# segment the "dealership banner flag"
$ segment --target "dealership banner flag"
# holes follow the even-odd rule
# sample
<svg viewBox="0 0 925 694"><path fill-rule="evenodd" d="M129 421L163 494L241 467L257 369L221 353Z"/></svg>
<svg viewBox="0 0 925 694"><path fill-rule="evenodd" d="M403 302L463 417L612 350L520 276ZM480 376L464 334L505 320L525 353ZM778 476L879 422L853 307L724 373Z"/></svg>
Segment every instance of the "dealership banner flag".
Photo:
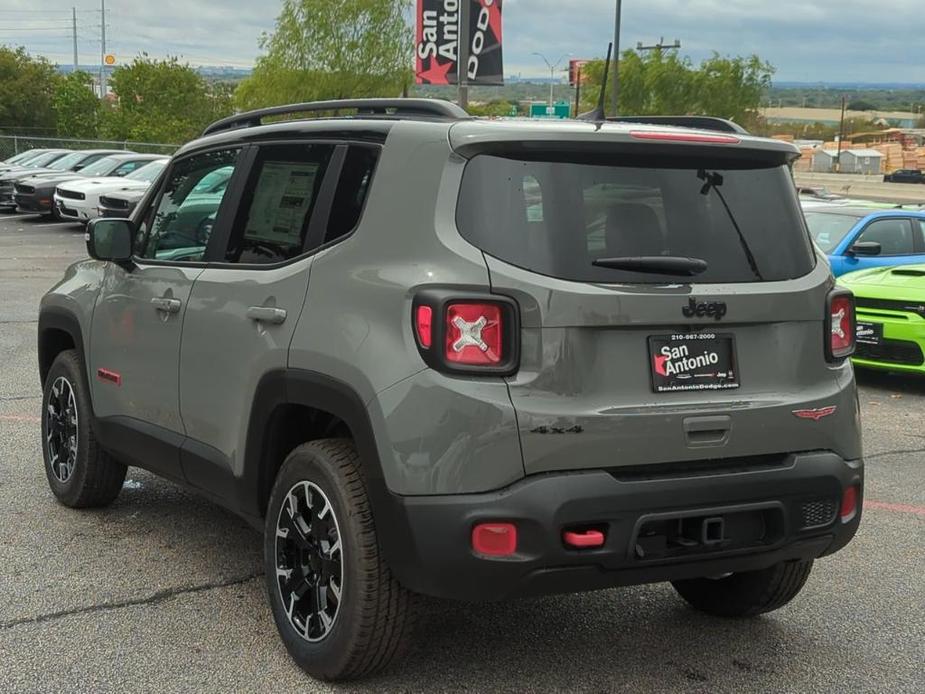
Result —
<svg viewBox="0 0 925 694"><path fill-rule="evenodd" d="M469 43L468 83L472 85L503 85L502 32L502 0L417 0L416 67L416 80L418 84L430 84L451 85L459 84L459 51L460 41L465 41L467 34ZM461 4L465 2L470 3L468 32L460 33Z"/></svg>

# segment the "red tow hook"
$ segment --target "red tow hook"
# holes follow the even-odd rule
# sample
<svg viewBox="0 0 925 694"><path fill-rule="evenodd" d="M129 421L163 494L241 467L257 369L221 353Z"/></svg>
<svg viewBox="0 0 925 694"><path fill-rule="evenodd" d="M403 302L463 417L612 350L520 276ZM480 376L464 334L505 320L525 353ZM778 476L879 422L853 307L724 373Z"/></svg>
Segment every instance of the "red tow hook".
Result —
<svg viewBox="0 0 925 694"><path fill-rule="evenodd" d="M603 547L605 540L604 533L598 530L585 530L580 532L572 531L565 531L563 537L565 544L572 548L585 549Z"/></svg>

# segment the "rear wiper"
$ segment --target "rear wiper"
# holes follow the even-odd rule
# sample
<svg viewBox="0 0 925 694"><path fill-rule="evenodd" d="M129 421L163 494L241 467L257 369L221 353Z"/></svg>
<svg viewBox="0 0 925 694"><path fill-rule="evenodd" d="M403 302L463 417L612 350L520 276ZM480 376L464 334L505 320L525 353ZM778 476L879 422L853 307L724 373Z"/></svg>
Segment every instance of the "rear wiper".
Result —
<svg viewBox="0 0 925 694"><path fill-rule="evenodd" d="M708 264L705 260L697 258L662 256L645 256L643 257L626 257L600 258L593 261L593 266L619 270L624 270L645 273L669 275L696 276L707 270Z"/></svg>
<svg viewBox="0 0 925 694"><path fill-rule="evenodd" d="M736 219L729 206L720 188L724 182L723 176L717 172L709 172L701 168L696 176L705 182L700 191L701 195L708 195L711 190L716 193L726 212L738 236L739 242L748 263L754 275L759 281L763 281L763 277L759 269L755 258Z"/></svg>

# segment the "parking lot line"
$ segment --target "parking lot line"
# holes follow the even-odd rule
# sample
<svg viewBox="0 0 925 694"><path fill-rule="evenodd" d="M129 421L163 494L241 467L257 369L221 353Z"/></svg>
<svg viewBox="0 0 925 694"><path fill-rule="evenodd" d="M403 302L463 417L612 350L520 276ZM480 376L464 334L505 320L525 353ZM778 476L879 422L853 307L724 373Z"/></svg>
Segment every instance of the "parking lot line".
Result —
<svg viewBox="0 0 925 694"><path fill-rule="evenodd" d="M925 516L925 507L920 507L903 504L897 504L875 501L864 501L864 509L883 510L902 513L909 513L917 515Z"/></svg>
<svg viewBox="0 0 925 694"><path fill-rule="evenodd" d="M20 214L22 215L4 216L0 216L0 221L4 221L11 220L27 218L33 218L37 216L33 214Z"/></svg>
<svg viewBox="0 0 925 694"><path fill-rule="evenodd" d="M63 221L52 222L52 223L33 225L37 228L40 228L58 226L71 224L75 224L74 222L62 220Z"/></svg>

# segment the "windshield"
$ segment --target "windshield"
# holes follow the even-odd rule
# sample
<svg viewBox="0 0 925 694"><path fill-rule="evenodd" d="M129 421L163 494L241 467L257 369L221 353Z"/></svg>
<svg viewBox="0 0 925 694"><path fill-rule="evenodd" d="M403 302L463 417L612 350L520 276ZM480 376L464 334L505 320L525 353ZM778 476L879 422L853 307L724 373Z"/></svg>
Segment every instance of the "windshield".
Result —
<svg viewBox="0 0 925 694"><path fill-rule="evenodd" d="M113 157L105 157L83 168L80 173L86 176L107 176L121 164L123 160Z"/></svg>
<svg viewBox="0 0 925 694"><path fill-rule="evenodd" d="M576 281L611 283L656 283L692 281L681 272L644 273L624 262L601 262L630 258L695 258L706 262L706 269L698 272L696 281L707 283L770 281L801 277L811 271L815 262L788 167L748 163L736 164L698 159L634 157L564 160L525 159L479 155L466 166L457 211L457 224L464 237L487 253L509 263L545 275ZM680 263L668 261L667 267L678 267ZM666 266L662 260L648 263Z"/></svg>
<svg viewBox="0 0 925 694"><path fill-rule="evenodd" d="M13 164L22 163L37 157L42 154L42 152L30 151L22 152L6 159L3 163L8 164Z"/></svg>
<svg viewBox="0 0 925 694"><path fill-rule="evenodd" d="M811 235L816 244L823 252L828 254L834 251L844 238L862 217L853 215L827 213L819 212L806 212L805 217Z"/></svg>
<svg viewBox="0 0 925 694"><path fill-rule="evenodd" d="M62 159L62 152L47 152L27 161L25 165L31 168L51 167L52 162L56 163Z"/></svg>
<svg viewBox="0 0 925 694"><path fill-rule="evenodd" d="M87 156L84 152L74 152L59 159L48 165L48 168L63 171L70 170L75 166L80 164Z"/></svg>
<svg viewBox="0 0 925 694"><path fill-rule="evenodd" d="M136 180L151 183L158 177L165 167L168 160L156 160L139 168L135 171L125 177L128 180Z"/></svg>

